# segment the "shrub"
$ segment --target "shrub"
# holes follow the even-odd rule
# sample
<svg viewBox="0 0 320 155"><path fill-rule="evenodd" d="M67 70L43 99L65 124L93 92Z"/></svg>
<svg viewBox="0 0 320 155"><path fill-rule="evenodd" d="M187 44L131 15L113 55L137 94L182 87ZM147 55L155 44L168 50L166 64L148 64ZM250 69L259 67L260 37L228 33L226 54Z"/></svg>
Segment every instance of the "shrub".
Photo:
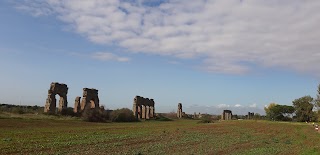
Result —
<svg viewBox="0 0 320 155"><path fill-rule="evenodd" d="M108 113L107 115L106 111L102 111L99 109L92 109L88 108L84 110L82 114L82 118L84 121L93 122L106 122L108 119Z"/></svg>
<svg viewBox="0 0 320 155"><path fill-rule="evenodd" d="M114 122L132 122L137 121L136 117L134 116L132 111L130 109L126 108L121 108L123 109L118 109L111 112L110 117L111 121Z"/></svg>
<svg viewBox="0 0 320 155"><path fill-rule="evenodd" d="M78 114L74 113L73 108L69 107L65 109L62 109L61 113L59 114L66 116L78 116L76 115Z"/></svg>
<svg viewBox="0 0 320 155"><path fill-rule="evenodd" d="M24 114L25 113L23 108L19 107L13 107L11 111L13 113L20 114Z"/></svg>
<svg viewBox="0 0 320 155"><path fill-rule="evenodd" d="M206 115L202 117L198 123L213 123L213 120L210 115Z"/></svg>

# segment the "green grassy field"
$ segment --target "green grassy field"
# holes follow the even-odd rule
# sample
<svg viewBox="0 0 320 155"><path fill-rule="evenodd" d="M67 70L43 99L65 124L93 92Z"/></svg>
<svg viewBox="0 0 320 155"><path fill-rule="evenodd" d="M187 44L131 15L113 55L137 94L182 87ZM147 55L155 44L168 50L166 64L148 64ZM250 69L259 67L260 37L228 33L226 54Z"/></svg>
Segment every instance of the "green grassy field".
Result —
<svg viewBox="0 0 320 155"><path fill-rule="evenodd" d="M255 154L320 154L320 134L314 131L311 125L303 123L285 123L262 121L226 121L207 124L200 124L193 120L180 120L165 122L155 121L151 121L131 123L91 123L78 120L33 119L17 118L12 119L2 118L0 121L0 154Z"/></svg>

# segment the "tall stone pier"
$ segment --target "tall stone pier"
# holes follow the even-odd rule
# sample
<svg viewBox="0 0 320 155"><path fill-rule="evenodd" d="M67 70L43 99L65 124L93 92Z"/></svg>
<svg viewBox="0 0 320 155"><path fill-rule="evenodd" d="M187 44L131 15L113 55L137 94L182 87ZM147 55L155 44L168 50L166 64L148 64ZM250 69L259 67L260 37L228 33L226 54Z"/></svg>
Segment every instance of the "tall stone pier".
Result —
<svg viewBox="0 0 320 155"><path fill-rule="evenodd" d="M60 96L58 109L58 113L59 113L63 110L67 108L67 103L68 105L67 98L68 88L66 84L59 83L55 82L52 82L48 91L48 98L46 99L46 103L44 108L44 112L47 113L56 113L56 100L55 96L58 94Z"/></svg>
<svg viewBox="0 0 320 155"><path fill-rule="evenodd" d="M183 117L182 104L180 103L178 103L177 116L178 118L182 118Z"/></svg>

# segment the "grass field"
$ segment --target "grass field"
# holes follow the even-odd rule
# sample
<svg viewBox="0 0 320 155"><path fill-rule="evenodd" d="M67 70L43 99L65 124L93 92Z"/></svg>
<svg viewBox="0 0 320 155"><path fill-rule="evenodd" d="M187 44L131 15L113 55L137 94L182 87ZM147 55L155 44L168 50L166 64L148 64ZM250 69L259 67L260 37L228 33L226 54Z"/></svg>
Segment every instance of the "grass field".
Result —
<svg viewBox="0 0 320 155"><path fill-rule="evenodd" d="M237 121L226 121L207 124L200 124L193 120L180 120L164 122L156 121L151 121L131 123L91 123L78 120L33 119L3 118L0 121L0 154L255 154L320 154L320 134L315 132L311 125L303 123L288 123L261 121L249 121L245 120Z"/></svg>

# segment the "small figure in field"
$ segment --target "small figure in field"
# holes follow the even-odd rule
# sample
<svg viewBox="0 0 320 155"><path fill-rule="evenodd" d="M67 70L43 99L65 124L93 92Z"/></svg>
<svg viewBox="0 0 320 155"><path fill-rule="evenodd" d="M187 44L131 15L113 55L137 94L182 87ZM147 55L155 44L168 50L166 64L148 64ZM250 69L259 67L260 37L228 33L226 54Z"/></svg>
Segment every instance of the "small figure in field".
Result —
<svg viewBox="0 0 320 155"><path fill-rule="evenodd" d="M315 130L318 131L318 128L319 130L317 123L315 126Z"/></svg>

